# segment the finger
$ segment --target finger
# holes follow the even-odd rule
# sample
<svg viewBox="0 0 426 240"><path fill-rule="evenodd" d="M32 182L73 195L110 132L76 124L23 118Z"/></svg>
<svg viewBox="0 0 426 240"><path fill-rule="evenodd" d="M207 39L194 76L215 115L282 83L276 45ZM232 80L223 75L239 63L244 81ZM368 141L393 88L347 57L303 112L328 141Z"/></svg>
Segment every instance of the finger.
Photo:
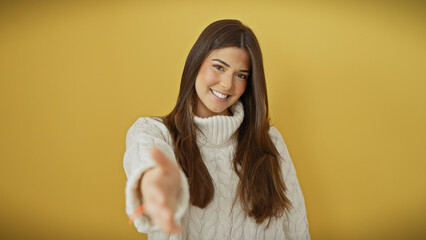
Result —
<svg viewBox="0 0 426 240"><path fill-rule="evenodd" d="M158 148L154 147L151 151L151 155L154 160L162 169L166 171L171 167L172 167L172 161L170 161L166 155Z"/></svg>
<svg viewBox="0 0 426 240"><path fill-rule="evenodd" d="M169 209L163 209L162 214L161 212L162 220L162 228L165 232L170 233L176 232L180 232L181 230L180 226L176 225L174 222L173 216L173 212Z"/></svg>
<svg viewBox="0 0 426 240"><path fill-rule="evenodd" d="M150 215L152 219L154 224L160 227L160 229L166 232L170 232L171 228L171 227L166 219L166 215L164 210L165 209L159 206L152 206L150 210L151 210L151 214Z"/></svg>
<svg viewBox="0 0 426 240"><path fill-rule="evenodd" d="M169 208L165 208L161 206L155 204L148 208L147 209L147 213L149 210L149 216L151 217L154 224L160 227L161 230L169 234L172 233L178 233L182 231L182 227L178 225L175 224L173 218L173 212Z"/></svg>
<svg viewBox="0 0 426 240"><path fill-rule="evenodd" d="M166 221L168 224L170 228L170 232L181 232L181 227L179 225L175 224L174 220L174 216L173 212L170 211L168 215L167 216Z"/></svg>

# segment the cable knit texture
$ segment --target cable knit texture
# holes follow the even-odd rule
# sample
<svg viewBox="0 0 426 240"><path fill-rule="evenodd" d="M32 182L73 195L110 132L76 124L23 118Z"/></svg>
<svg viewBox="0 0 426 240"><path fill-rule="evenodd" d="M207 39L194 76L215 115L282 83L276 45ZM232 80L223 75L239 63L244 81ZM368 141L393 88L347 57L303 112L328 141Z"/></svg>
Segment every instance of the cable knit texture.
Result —
<svg viewBox="0 0 426 240"><path fill-rule="evenodd" d="M142 215L135 220L134 224L139 232L148 233L148 240L213 239L244 239L248 240L291 239L303 240L310 239L307 217L303 195L297 178L295 169L286 146L278 130L274 127L270 127L269 135L279 151L282 160L281 165L284 181L288 189L286 193L293 205L289 213L271 221L269 228L266 228L267 221L257 225L253 218L247 217L238 200L232 210L232 203L236 194L236 190L239 179L233 169L232 161L236 145L234 134L242 122L244 116L243 105L239 101L232 110L234 116L215 116L207 118L194 117L194 122L198 128L197 139L201 155L213 179L215 190L215 194L212 201L206 208L202 209L191 205L189 201L189 190L187 178L181 170L182 181L175 216L175 221L183 225L183 233L169 235L160 231L158 227L153 225L147 216ZM155 165L150 155L150 149L154 146L158 147L171 159L175 160L172 141L168 130L159 118L152 118L144 117L137 120L128 131L126 141L126 151L124 157L124 168L128 178L125 191L126 197L126 214L131 214L142 202L139 185L141 176L145 171Z"/></svg>

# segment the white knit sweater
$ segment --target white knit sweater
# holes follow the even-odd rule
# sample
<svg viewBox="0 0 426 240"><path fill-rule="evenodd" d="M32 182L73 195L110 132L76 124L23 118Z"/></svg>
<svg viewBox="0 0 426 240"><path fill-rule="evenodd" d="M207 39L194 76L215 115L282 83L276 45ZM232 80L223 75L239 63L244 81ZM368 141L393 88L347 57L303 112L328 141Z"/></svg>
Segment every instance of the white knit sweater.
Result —
<svg viewBox="0 0 426 240"><path fill-rule="evenodd" d="M197 140L201 155L213 179L215 188L214 197L211 203L204 210L189 204L189 190L186 176L181 171L182 186L179 196L175 217L175 221L182 224L183 230L181 234L167 235L160 231L158 227L153 225L145 215L138 217L134 223L139 232L148 233L148 240L173 239L219 239L223 240L230 239L260 240L279 239L310 239L304 199L296 174L294 167L285 144L277 128L271 127L269 133L279 152L282 160L281 165L284 181L288 189L286 195L292 203L293 207L288 214L284 214L281 218L272 220L269 227L265 229L267 221L257 225L253 218L247 217L242 209L239 200L231 211L233 201L239 179L233 169L232 161L236 144L235 139L231 137L241 124L244 114L242 105L239 101L233 111L233 116L217 116L206 118L193 117L201 132L197 132ZM126 150L124 157L124 167L128 178L125 191L126 197L126 213L131 214L141 203L141 196L139 184L142 173L155 164L150 155L150 149L154 146L158 147L171 159L175 159L171 137L167 128L158 118L139 118L131 127L127 133Z"/></svg>

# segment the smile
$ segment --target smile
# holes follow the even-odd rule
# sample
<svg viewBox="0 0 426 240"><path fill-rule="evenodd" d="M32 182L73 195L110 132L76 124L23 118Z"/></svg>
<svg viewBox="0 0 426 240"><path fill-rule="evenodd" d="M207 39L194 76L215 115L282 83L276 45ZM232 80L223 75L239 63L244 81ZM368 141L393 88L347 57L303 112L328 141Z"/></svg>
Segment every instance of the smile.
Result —
<svg viewBox="0 0 426 240"><path fill-rule="evenodd" d="M215 90L211 89L211 92L216 96L221 99L225 99L229 96L231 95L226 95L219 92Z"/></svg>

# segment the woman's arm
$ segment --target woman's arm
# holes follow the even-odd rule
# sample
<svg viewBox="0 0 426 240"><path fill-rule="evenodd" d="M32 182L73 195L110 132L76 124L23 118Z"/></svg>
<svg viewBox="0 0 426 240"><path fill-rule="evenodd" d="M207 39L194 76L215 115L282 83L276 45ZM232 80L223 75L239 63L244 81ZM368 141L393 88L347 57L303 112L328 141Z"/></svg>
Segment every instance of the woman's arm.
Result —
<svg viewBox="0 0 426 240"><path fill-rule="evenodd" d="M173 150L172 149L170 136L166 127L160 122L151 118L140 118L129 128L126 138L126 151L124 157L124 168L128 179L127 180L125 193L126 195L126 212L129 216L142 204L146 197L156 190L147 190L145 195L142 195L142 187L152 185L152 181L148 184L143 184L142 177L149 170L157 173L153 175L154 185L161 184L162 181L158 179L158 162L150 151L154 148L159 149L167 159L174 163L176 162ZM186 211L189 204L189 193L187 180L185 174L179 169L179 175L180 183L175 183L180 186L177 192L177 199L175 205L175 210L173 216L173 220L178 223ZM134 220L134 224L139 232L151 232L160 230L160 225L154 223L148 215L153 213L151 207L147 212Z"/></svg>
<svg viewBox="0 0 426 240"><path fill-rule="evenodd" d="M275 143L275 145L282 159L281 166L284 182L287 188L286 195L292 203L292 207L287 214L288 215L284 214L283 226L286 237L286 239L295 240L302 240L311 239L309 232L309 227L307 219L307 214L305 206L304 198L299 182L297 178L296 171L293 163L290 157L288 150L284 141L280 133L275 127L270 127L270 134L272 139Z"/></svg>

